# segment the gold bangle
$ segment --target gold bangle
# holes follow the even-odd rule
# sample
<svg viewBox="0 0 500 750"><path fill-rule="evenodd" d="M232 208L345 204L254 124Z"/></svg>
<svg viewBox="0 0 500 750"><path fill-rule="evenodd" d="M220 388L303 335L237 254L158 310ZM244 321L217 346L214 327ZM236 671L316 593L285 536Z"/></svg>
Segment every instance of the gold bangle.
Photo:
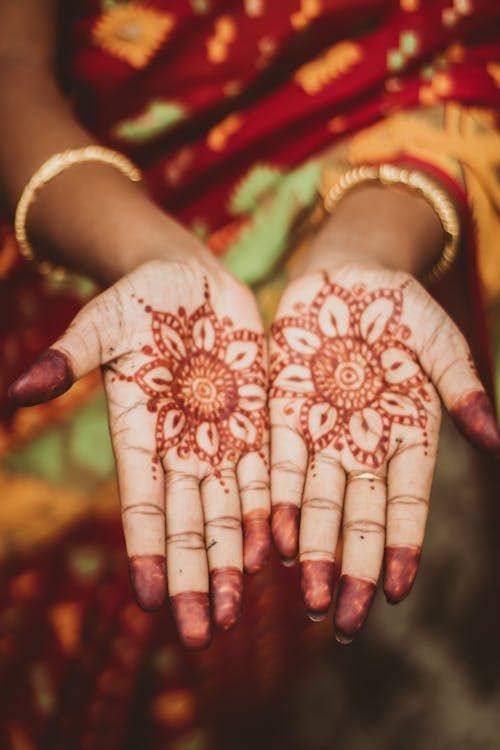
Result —
<svg viewBox="0 0 500 750"><path fill-rule="evenodd" d="M26 260L36 263L39 271L42 275L51 275L59 279L66 274L62 267L55 267L48 261L37 261L35 254L27 236L26 223L29 210L36 199L38 191L49 182L68 168L74 165L90 162L96 162L106 164L117 169L132 181L138 183L141 179L141 174L137 167L125 156L113 150L97 145L92 145L63 151L55 154L45 161L29 180L22 192L16 208L14 226L16 239L21 253Z"/></svg>
<svg viewBox="0 0 500 750"><path fill-rule="evenodd" d="M423 274L422 281L427 284L435 282L447 272L456 259L460 237L460 220L456 209L452 201L447 194L437 183L422 172L390 164L382 164L378 166L363 165L352 169L341 175L333 185L324 185L322 190L323 208L328 213L332 213L339 202L350 190L366 182L378 182L386 186L400 185L425 198L435 211L442 225L445 236L444 246L441 255L431 268Z"/></svg>

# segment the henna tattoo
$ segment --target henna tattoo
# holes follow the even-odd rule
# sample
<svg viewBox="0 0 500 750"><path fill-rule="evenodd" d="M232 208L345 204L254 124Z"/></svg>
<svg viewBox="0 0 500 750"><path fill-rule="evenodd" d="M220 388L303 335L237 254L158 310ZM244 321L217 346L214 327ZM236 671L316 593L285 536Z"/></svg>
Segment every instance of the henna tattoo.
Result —
<svg viewBox="0 0 500 750"><path fill-rule="evenodd" d="M184 307L179 307L176 315L156 310L147 305L144 309L151 317L151 328L154 346L144 346L142 352L151 359L137 370L133 379L149 398L147 409L157 413L156 430L157 454L163 456L170 449L175 448L179 457L186 458L194 454L215 468L224 460L235 461L243 452L260 449L267 425L266 402L266 374L263 365L264 335L248 329L235 329L232 320L226 316L220 320L213 311L207 284L204 303L189 316Z"/></svg>
<svg viewBox="0 0 500 750"><path fill-rule="evenodd" d="M137 555L129 557L129 569L132 586L138 603L141 608L147 611L153 611L162 607L165 601L166 595L165 560L165 555Z"/></svg>
<svg viewBox="0 0 500 750"><path fill-rule="evenodd" d="M326 560L305 560L300 563L302 597L310 618L316 621L324 619L331 603L335 568L334 563Z"/></svg>
<svg viewBox="0 0 500 750"><path fill-rule="evenodd" d="M254 574L261 570L266 564L269 556L271 540L271 534L269 514L266 510L257 508L245 514L243 518L244 542L244 569L247 574Z"/></svg>
<svg viewBox="0 0 500 750"><path fill-rule="evenodd" d="M74 377L69 359L64 353L55 349L48 349L41 354L28 371L22 374L9 388L9 395L19 406L32 406L49 400L62 394L70 388L74 381Z"/></svg>
<svg viewBox="0 0 500 750"><path fill-rule="evenodd" d="M387 601L392 604L396 604L400 602L409 594L414 582L416 576L421 554L421 548L416 546L414 547L394 547L388 546L385 551L384 572L384 581L383 586Z"/></svg>
<svg viewBox="0 0 500 750"><path fill-rule="evenodd" d="M425 430L427 415L424 403L429 398L424 388L429 381L412 350L402 341L411 335L410 328L401 325L403 302L403 289L382 288L368 293L363 285L356 284L351 291L325 278L325 283L307 308L304 304L295 307L296 315L282 317L274 323L271 333L280 350L271 359L271 397L289 399L284 408L285 413L293 412L294 401L298 403L298 418L302 433L311 454L330 446L340 450L347 446L354 458L364 466L379 467L387 457L392 425L415 426Z"/></svg>
<svg viewBox="0 0 500 750"><path fill-rule="evenodd" d="M229 630L235 626L240 616L241 610L243 586L243 576L241 571L234 567L226 567L212 570L210 574L213 614L213 620L215 625L224 630Z"/></svg>
<svg viewBox="0 0 500 750"><path fill-rule="evenodd" d="M368 615L376 590L376 585L368 580L358 578L348 575L341 576L335 615L336 639L342 643L349 643L362 627Z"/></svg>
<svg viewBox="0 0 500 750"><path fill-rule="evenodd" d="M171 597L170 601L180 638L184 646L189 649L198 650L207 648L210 644L211 640L210 611L208 594L201 592L182 592Z"/></svg>
<svg viewBox="0 0 500 750"><path fill-rule="evenodd" d="M486 393L478 390L469 394L458 402L450 411L453 418L460 431L476 445L480 448L500 455L500 436L493 407Z"/></svg>
<svg viewBox="0 0 500 750"><path fill-rule="evenodd" d="M284 561L289 562L293 562L298 553L298 535L300 515L300 510L298 506L291 503L283 502L273 503L272 512L272 532L275 544L279 553Z"/></svg>

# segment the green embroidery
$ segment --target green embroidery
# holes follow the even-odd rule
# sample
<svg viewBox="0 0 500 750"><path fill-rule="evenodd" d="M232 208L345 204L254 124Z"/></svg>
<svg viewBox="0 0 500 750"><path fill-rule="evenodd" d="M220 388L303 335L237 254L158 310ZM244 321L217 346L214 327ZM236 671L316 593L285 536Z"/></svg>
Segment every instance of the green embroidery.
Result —
<svg viewBox="0 0 500 750"><path fill-rule="evenodd" d="M267 276L276 265L287 246L290 229L298 214L312 203L315 198L321 175L321 167L317 162L310 161L290 173L281 175L274 174L274 195L271 200L265 202L261 205L256 205L256 198L270 188L272 182L269 175L265 180L258 178L253 186L253 191L249 191L245 200L238 199L237 206L255 206L250 226L244 229L224 257L224 263L231 272L247 284L253 285Z"/></svg>
<svg viewBox="0 0 500 750"><path fill-rule="evenodd" d="M154 670L166 677L174 673L178 668L180 659L179 650L172 646L165 646L155 653L152 658L152 665Z"/></svg>
<svg viewBox="0 0 500 750"><path fill-rule="evenodd" d="M274 189L279 182L283 177L283 172L279 169L262 164L258 164L252 168L240 181L234 191L229 206L229 212L234 215L240 215L254 210L258 205L260 198L268 191Z"/></svg>
<svg viewBox="0 0 500 750"><path fill-rule="evenodd" d="M61 485L74 485L77 480L79 489L90 489L97 481L113 476L114 462L107 422L107 414L104 394L100 392L79 410L69 422L52 428L40 435L19 451L7 457L6 466L11 471L31 474Z"/></svg>
<svg viewBox="0 0 500 750"><path fill-rule="evenodd" d="M104 479L112 475L114 468L113 453L109 433L104 393L100 393L97 398L88 404L76 414L71 426L71 430L69 438L69 449L72 460L87 472L91 472L95 478Z"/></svg>
<svg viewBox="0 0 500 750"><path fill-rule="evenodd" d="M428 65L423 67L420 71L420 73L421 77L425 80L432 80L434 73L434 69L432 65Z"/></svg>
<svg viewBox="0 0 500 750"><path fill-rule="evenodd" d="M101 572L103 564L103 556L101 551L96 547L81 545L70 550L68 558L68 566L73 575L87 583L91 583L97 576Z"/></svg>
<svg viewBox="0 0 500 750"><path fill-rule="evenodd" d="M38 663L33 665L31 668L30 678L34 692L36 702L40 712L44 715L49 715L53 710L55 702L55 696L53 687L51 684L49 672L46 665Z"/></svg>
<svg viewBox="0 0 500 750"><path fill-rule="evenodd" d="M404 55L398 50L393 49L388 51L387 56L387 67L391 72L395 72L399 71L404 67L405 61Z"/></svg>
<svg viewBox="0 0 500 750"><path fill-rule="evenodd" d="M411 56L415 55L418 49L419 43L419 39L417 34L413 31L403 31L400 35L400 49L405 56Z"/></svg>
<svg viewBox="0 0 500 750"><path fill-rule="evenodd" d="M64 442L62 430L56 428L43 434L36 438L23 449L7 458L6 463L9 470L40 476L52 482L60 482L66 468L64 458Z"/></svg>
<svg viewBox="0 0 500 750"><path fill-rule="evenodd" d="M175 102L157 99L150 102L142 113L135 117L124 120L116 124L113 129L114 134L123 140L131 142L144 142L168 131L187 116L187 110L181 105Z"/></svg>
<svg viewBox="0 0 500 750"><path fill-rule="evenodd" d="M204 219L200 218L196 218L191 221L190 228L194 235L198 237L201 240L205 240L208 236L210 231L208 225Z"/></svg>
<svg viewBox="0 0 500 750"><path fill-rule="evenodd" d="M211 5L209 0L189 0L193 11L198 14L205 14L211 11Z"/></svg>

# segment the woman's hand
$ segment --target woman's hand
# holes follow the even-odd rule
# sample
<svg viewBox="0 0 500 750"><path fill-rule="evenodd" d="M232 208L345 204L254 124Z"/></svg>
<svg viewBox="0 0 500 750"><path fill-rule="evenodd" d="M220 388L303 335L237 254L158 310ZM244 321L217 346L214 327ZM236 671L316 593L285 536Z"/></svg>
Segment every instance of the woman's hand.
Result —
<svg viewBox="0 0 500 750"><path fill-rule="evenodd" d="M11 387L10 394L18 404L32 405L62 394L73 382L97 366L102 366L108 403L110 428L116 460L124 530L133 585L139 604L149 611L163 606L167 589L181 637L187 647L202 648L210 642L209 589L214 624L228 630L238 619L241 604L243 567L249 573L258 571L266 561L269 545L268 433L266 403L267 375L266 349L261 320L251 293L211 259L207 266L197 260L182 262L153 261L138 268L85 306L59 340ZM241 520L243 515L244 538L242 542Z"/></svg>
<svg viewBox="0 0 500 750"><path fill-rule="evenodd" d="M416 574L424 534L440 424L440 396L463 432L478 445L499 454L500 440L493 411L477 375L465 339L448 316L410 274L352 261L323 262L324 271L307 272L290 284L281 301L272 330L270 354L271 484L273 507L272 523L274 540L283 559L292 562L299 552L303 598L311 618L323 618L331 603L337 544L342 531L343 547L335 620L338 640L349 641L363 625L373 599L385 551L384 592L391 603L399 602L408 594Z"/></svg>

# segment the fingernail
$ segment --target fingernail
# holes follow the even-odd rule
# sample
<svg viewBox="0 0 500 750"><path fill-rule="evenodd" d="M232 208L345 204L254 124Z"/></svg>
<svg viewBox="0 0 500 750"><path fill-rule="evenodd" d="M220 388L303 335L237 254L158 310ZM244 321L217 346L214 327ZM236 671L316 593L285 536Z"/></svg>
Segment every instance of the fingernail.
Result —
<svg viewBox="0 0 500 750"><path fill-rule="evenodd" d="M144 610L149 611L153 611L161 608L165 601L166 595L165 558L163 555L136 555L129 558L129 571L133 589L139 606Z"/></svg>
<svg viewBox="0 0 500 750"><path fill-rule="evenodd" d="M482 391L471 392L450 410L455 422L462 433L480 448L496 453L500 453L500 434L497 424L494 409L486 393Z"/></svg>
<svg viewBox="0 0 500 750"><path fill-rule="evenodd" d="M261 509L255 509L245 515L243 519L244 539L244 568L246 573L253 574L262 569L267 563L269 556L271 540L271 533L269 515L267 512Z"/></svg>
<svg viewBox="0 0 500 750"><path fill-rule="evenodd" d="M336 637L339 642L344 643L349 641L362 627L366 619L372 603L376 589L376 585L368 580L358 578L348 575L341 576L335 614Z"/></svg>
<svg viewBox="0 0 500 750"><path fill-rule="evenodd" d="M224 630L230 630L237 622L241 613L241 609L243 585L243 576L240 569L229 567L212 570L210 574L212 600L213 620L215 625Z"/></svg>
<svg viewBox="0 0 500 750"><path fill-rule="evenodd" d="M203 592L183 592L174 596L170 599L180 639L186 648L194 650L200 650L208 647L211 641L210 612L208 594Z"/></svg>
<svg viewBox="0 0 500 750"><path fill-rule="evenodd" d="M384 591L387 601L391 604L396 604L400 602L409 594L415 579L421 554L421 548L417 547L387 547L385 551L384 572L384 581L383 585Z"/></svg>
<svg viewBox="0 0 500 750"><path fill-rule="evenodd" d="M60 351L53 349L48 349L41 354L28 371L19 376L9 388L8 394L19 406L32 406L49 400L60 395L70 388L74 380L72 369L68 357Z"/></svg>
<svg viewBox="0 0 500 750"><path fill-rule="evenodd" d="M285 561L293 563L298 551L299 508L299 507L290 503L278 503L273 506L272 513L272 531L275 544L279 553Z"/></svg>
<svg viewBox="0 0 500 750"><path fill-rule="evenodd" d="M331 603L332 596L334 569L334 565L331 561L311 560L305 560L300 563L302 597L310 618L315 620L322 619L327 613Z"/></svg>

